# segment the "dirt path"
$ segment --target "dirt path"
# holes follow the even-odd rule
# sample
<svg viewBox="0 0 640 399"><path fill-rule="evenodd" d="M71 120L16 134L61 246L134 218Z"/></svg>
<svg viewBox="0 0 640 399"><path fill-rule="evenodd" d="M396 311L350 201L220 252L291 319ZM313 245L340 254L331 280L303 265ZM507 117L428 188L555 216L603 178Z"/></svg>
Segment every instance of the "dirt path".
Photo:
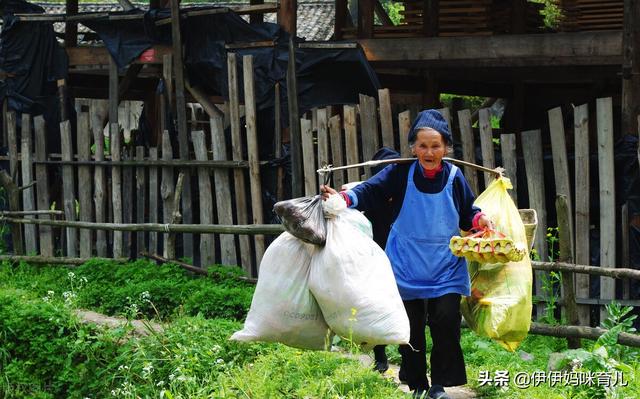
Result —
<svg viewBox="0 0 640 399"><path fill-rule="evenodd" d="M480 397L474 391L467 387L461 386L463 387L448 387L444 389L452 399L472 399ZM409 387L398 379L399 366L392 364L391 363L389 369L384 373L384 377L392 379L398 384L400 390L404 392L410 392ZM358 360L366 367L373 367L373 358L365 353L358 356Z"/></svg>

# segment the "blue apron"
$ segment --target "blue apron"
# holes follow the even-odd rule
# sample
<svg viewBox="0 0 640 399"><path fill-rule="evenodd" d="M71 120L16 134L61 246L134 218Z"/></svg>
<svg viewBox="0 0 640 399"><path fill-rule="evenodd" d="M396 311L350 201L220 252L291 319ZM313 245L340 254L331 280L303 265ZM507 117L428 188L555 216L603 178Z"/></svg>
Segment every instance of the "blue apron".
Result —
<svg viewBox="0 0 640 399"><path fill-rule="evenodd" d="M413 178L417 160L410 168L407 179L407 187L400 212L391 229L385 251L390 260L400 294L403 300L434 298L450 293L456 293L467 296L470 294L470 282L465 259L454 256L449 249L450 238L455 235L459 235L459 214L453 199L453 181L458 168L452 165L448 181L441 192L432 194L419 192L414 183Z"/></svg>

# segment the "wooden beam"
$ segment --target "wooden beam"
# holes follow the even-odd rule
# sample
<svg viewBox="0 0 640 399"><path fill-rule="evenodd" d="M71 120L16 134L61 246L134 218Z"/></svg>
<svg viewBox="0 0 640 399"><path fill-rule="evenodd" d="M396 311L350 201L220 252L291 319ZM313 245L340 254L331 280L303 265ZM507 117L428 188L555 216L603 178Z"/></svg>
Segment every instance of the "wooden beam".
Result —
<svg viewBox="0 0 640 399"><path fill-rule="evenodd" d="M429 37L434 37L438 36L439 28L439 0L424 0L423 3L423 8L422 12L423 20L423 32L424 36Z"/></svg>
<svg viewBox="0 0 640 399"><path fill-rule="evenodd" d="M512 2L511 15L511 34L522 34L526 32L526 26L527 4L527 0L515 0Z"/></svg>
<svg viewBox="0 0 640 399"><path fill-rule="evenodd" d="M278 12L278 24L282 26L283 29L291 35L295 37L297 33L297 0L281 0L280 5Z"/></svg>
<svg viewBox="0 0 640 399"><path fill-rule="evenodd" d="M252 13L249 18L250 23L253 24L262 23L264 20L264 15L260 13ZM250 0L250 5L253 6L260 5L264 4L264 0Z"/></svg>
<svg viewBox="0 0 640 399"><path fill-rule="evenodd" d="M343 30L347 25L347 19L351 17L349 17L348 4L348 0L335 0L335 13L334 36L334 40L341 40L343 36Z"/></svg>
<svg viewBox="0 0 640 399"><path fill-rule="evenodd" d="M394 26L393 22L390 18L386 11L379 0L374 0L374 9L375 15L379 18L382 23L383 26ZM336 16L337 14L337 8L336 10Z"/></svg>
<svg viewBox="0 0 640 399"><path fill-rule="evenodd" d="M500 35L484 37L460 37L408 38L402 40L388 39L358 39L368 59L372 62L397 61L419 61L424 64L432 64L436 66L459 65L459 61L473 61L476 66L485 66L489 65L507 67L514 66L571 65L619 65L622 61L622 33L618 31L604 31L600 32L589 32L554 34Z"/></svg>
<svg viewBox="0 0 640 399"><path fill-rule="evenodd" d="M77 47L77 32L78 34L77 22L65 22L65 30L64 37L65 47ZM73 15L78 13L78 4L79 0L66 0L66 11L67 15Z"/></svg>
<svg viewBox="0 0 640 399"><path fill-rule="evenodd" d="M633 0L624 0L624 4L623 47L622 86L622 133L636 135L638 131L638 115L640 115L640 6L640 2Z"/></svg>
<svg viewBox="0 0 640 399"><path fill-rule="evenodd" d="M105 47L74 47L65 49L69 58L69 67L93 65L108 65L110 56ZM172 50L171 46L154 46L145 52L145 58L135 60L134 63L147 64L162 64L163 55L170 54Z"/></svg>

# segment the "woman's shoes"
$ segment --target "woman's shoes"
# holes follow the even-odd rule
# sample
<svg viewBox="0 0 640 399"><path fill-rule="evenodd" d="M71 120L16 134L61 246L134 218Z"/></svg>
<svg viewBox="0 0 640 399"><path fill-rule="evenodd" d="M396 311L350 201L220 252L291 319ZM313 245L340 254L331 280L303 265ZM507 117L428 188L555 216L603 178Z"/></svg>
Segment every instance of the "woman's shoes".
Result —
<svg viewBox="0 0 640 399"><path fill-rule="evenodd" d="M427 396L425 397L432 399L451 399L449 395L445 392L444 387L441 385L433 385L429 390Z"/></svg>
<svg viewBox="0 0 640 399"><path fill-rule="evenodd" d="M389 368L389 366L388 361L377 361L376 359L374 366L374 371L377 371L382 374L382 373L386 372Z"/></svg>

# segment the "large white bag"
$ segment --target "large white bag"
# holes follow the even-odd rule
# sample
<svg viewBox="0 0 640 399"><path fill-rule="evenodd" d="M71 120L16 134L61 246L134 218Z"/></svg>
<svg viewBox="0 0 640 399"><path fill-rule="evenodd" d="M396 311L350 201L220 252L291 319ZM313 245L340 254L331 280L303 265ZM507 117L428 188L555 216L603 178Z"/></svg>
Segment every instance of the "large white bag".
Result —
<svg viewBox="0 0 640 399"><path fill-rule="evenodd" d="M309 287L319 304L326 321L335 333L357 344L369 345L388 344L407 344L410 336L409 322L396 284L390 263L385 253L371 238L362 227L369 224L366 218L354 209L343 209L334 218L327 220L327 238L325 246L317 249L312 257Z"/></svg>
<svg viewBox="0 0 640 399"><path fill-rule="evenodd" d="M316 248L314 245L308 244L284 231L268 248L261 261L259 279L243 329L233 334L230 339L240 341L256 341L279 342L290 346L307 349L324 349L329 337L329 328L316 301L309 290L308 285L311 257Z"/></svg>

